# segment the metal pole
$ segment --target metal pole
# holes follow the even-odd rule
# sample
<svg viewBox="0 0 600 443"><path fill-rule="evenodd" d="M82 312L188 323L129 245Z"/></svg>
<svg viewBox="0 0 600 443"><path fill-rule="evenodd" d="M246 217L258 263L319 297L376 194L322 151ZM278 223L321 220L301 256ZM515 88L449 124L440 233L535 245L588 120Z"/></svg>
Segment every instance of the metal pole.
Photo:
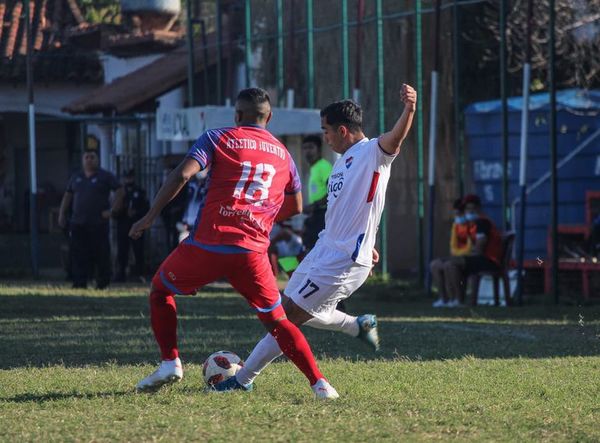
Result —
<svg viewBox="0 0 600 443"><path fill-rule="evenodd" d="M347 0L342 0L342 32L341 36L342 46L342 98L344 99L349 98L350 94L349 87L349 66L348 31L348 13Z"/></svg>
<svg viewBox="0 0 600 443"><path fill-rule="evenodd" d="M431 296L431 276L429 264L433 261L434 231L435 185L435 171L436 149L437 123L438 83L439 61L440 25L441 11L441 0L436 0L435 7L435 23L434 46L434 67L431 74L430 122L429 131L429 144L428 179L429 191L428 214L428 244L427 259L425 264L426 282L426 289L428 296Z"/></svg>
<svg viewBox="0 0 600 443"><path fill-rule="evenodd" d="M276 74L277 96L277 101L280 108L283 104L284 88L284 49L283 26L283 7L282 0L277 0L276 3L277 33L277 57Z"/></svg>
<svg viewBox="0 0 600 443"><path fill-rule="evenodd" d="M502 226L504 231L510 230L510 222L511 216L509 206L509 183L508 168L509 146L508 120L507 81L507 72L506 61L507 57L506 48L506 30L507 4L509 0L501 0L499 25L500 29L500 84L502 107L502 179Z"/></svg>
<svg viewBox="0 0 600 443"><path fill-rule="evenodd" d="M313 24L313 0L306 0L307 30L307 104L308 108L314 108L315 104L315 100L314 77L315 79L314 63Z"/></svg>
<svg viewBox="0 0 600 443"><path fill-rule="evenodd" d="M204 100L205 104L209 104L211 102L210 97L209 77L208 72L208 53L206 31L206 24L204 19L200 21L201 27L201 33L203 49L203 65L204 71L203 75L204 83Z"/></svg>
<svg viewBox="0 0 600 443"><path fill-rule="evenodd" d="M523 98L521 118L520 170L519 175L519 182L521 194L521 208L518 233L519 237L518 252L517 296L517 302L519 306L522 305L523 288L523 272L526 212L527 204L527 186L526 179L528 140L529 106L531 67L531 43L532 21L533 7L532 0L528 0L527 7L527 24L526 57L523 72L523 82L522 87ZM508 300L506 293L505 296Z"/></svg>
<svg viewBox="0 0 600 443"><path fill-rule="evenodd" d="M418 259L419 284L424 284L425 275L424 258L424 235L423 231L424 211L424 162L423 119L423 109L422 100L417 100L417 146L418 150L417 161L418 186L417 195L417 204L418 208L417 221ZM417 97L423 97L422 46L422 9L421 0L415 0L416 38L416 61Z"/></svg>
<svg viewBox="0 0 600 443"><path fill-rule="evenodd" d="M195 72L194 49L193 35L192 14L192 0L186 0L186 14L187 36L188 66L187 65L188 75L187 81L188 91L188 107L191 107L195 105L195 85L194 76Z"/></svg>
<svg viewBox="0 0 600 443"><path fill-rule="evenodd" d="M223 105L222 86L222 78L221 80L222 72L222 28L221 5L221 0L216 0L216 25L217 45L216 50L217 54L216 73L217 101L217 105Z"/></svg>
<svg viewBox="0 0 600 443"><path fill-rule="evenodd" d="M27 40L26 69L28 100L28 119L29 141L30 184L29 205L30 239L30 247L32 274L36 278L39 274L38 250L39 252L38 235L37 212L37 179L36 156L35 106L34 103L33 80L32 57L33 44L32 43L30 1L26 0L25 5L26 36Z"/></svg>
<svg viewBox="0 0 600 443"><path fill-rule="evenodd" d="M246 88L249 88L251 83L250 74L251 46L251 0L246 0L245 5L245 72Z"/></svg>
<svg viewBox="0 0 600 443"><path fill-rule="evenodd" d="M454 0L453 5L453 89L454 95L453 99L454 103L454 140L456 156L456 170L457 192L460 197L464 194L463 163L463 156L461 140L460 89L460 84L459 80L460 70L459 37L459 11L458 0Z"/></svg>
<svg viewBox="0 0 600 443"><path fill-rule="evenodd" d="M557 239L558 231L558 188L557 165L557 137L556 128L557 124L556 107L556 88L555 65L556 52L555 41L555 21L556 17L555 4L555 0L550 0L549 5L550 9L549 28L549 72L550 94L550 136L551 190L551 231L552 253L552 265L551 269L552 281L551 290L555 303L559 303L558 272L559 274L557 249L558 245Z"/></svg>
<svg viewBox="0 0 600 443"><path fill-rule="evenodd" d="M378 115L378 128L381 135L385 130L385 115L384 72L383 32L383 17L382 0L376 0L376 24L377 46L376 54L377 72ZM388 268L387 226L387 211L384 210L381 220L380 229L380 243L382 270L382 275L385 280L389 277Z"/></svg>
<svg viewBox="0 0 600 443"><path fill-rule="evenodd" d="M364 19L365 5L365 0L357 0L357 15L356 38L356 48L355 52L357 61L362 60L363 33L362 24ZM355 102L360 103L361 99L360 95L361 83L361 63L356 62L355 65L354 87L352 95Z"/></svg>

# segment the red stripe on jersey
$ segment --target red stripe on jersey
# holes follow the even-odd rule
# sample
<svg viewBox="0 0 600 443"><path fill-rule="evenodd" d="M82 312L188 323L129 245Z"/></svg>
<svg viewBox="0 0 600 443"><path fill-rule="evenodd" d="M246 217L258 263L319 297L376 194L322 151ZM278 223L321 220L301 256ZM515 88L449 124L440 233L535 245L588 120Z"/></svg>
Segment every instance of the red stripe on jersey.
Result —
<svg viewBox="0 0 600 443"><path fill-rule="evenodd" d="M379 172L374 172L373 175L368 195L367 199L367 203L371 203L373 201L377 187L378 182L380 174Z"/></svg>

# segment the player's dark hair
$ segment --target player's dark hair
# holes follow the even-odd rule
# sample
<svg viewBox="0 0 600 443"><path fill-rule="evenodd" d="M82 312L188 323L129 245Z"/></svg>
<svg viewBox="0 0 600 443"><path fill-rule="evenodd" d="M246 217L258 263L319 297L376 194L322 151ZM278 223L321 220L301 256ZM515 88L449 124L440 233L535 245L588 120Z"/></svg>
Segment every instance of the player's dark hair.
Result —
<svg viewBox="0 0 600 443"><path fill-rule="evenodd" d="M302 144L309 143L314 144L317 148L320 153L322 149L322 140L320 136L316 135L309 135L305 137L304 137L302 141Z"/></svg>
<svg viewBox="0 0 600 443"><path fill-rule="evenodd" d="M356 102L346 99L347 100L338 101L330 104L321 110L320 114L330 126L338 127L342 125L347 127L352 132L356 132L362 130L362 109Z"/></svg>
<svg viewBox="0 0 600 443"><path fill-rule="evenodd" d="M237 112L241 111L243 112L244 120L251 119L263 120L266 119L270 111L270 98L267 92L261 88L248 88L240 91L236 99L236 103Z"/></svg>
<svg viewBox="0 0 600 443"><path fill-rule="evenodd" d="M463 198L463 203L466 207L467 204L472 204L478 208L481 208L481 200L479 196L474 194L469 194Z"/></svg>
<svg viewBox="0 0 600 443"><path fill-rule="evenodd" d="M464 211L465 203L464 205L463 198L458 198L454 200L453 205L453 209L456 210L460 211Z"/></svg>
<svg viewBox="0 0 600 443"><path fill-rule="evenodd" d="M242 90L239 92L236 100L258 105L262 104L266 102L270 103L270 98L268 94L264 89L260 88L248 88Z"/></svg>

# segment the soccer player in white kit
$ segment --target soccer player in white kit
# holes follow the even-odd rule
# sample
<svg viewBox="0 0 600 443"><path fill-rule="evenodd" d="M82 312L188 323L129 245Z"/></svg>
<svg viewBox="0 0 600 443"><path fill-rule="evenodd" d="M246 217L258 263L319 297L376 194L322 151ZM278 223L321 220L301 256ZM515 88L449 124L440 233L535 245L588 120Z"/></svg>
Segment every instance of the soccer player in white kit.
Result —
<svg viewBox="0 0 600 443"><path fill-rule="evenodd" d="M400 95L404 110L392 129L376 138L368 139L362 131L362 111L359 105L348 99L330 104L320 112L324 139L340 157L334 165L328 184L327 208L324 227L315 246L300 264L287 285L283 303L288 319L297 325L305 324L316 328L340 331L367 341L377 349L379 345L376 318L372 315L353 317L336 309L338 303L348 297L364 283L378 257L375 247L376 235L384 207L386 190L390 175L392 163L399 153L401 145L410 130L416 106L416 91L410 86L403 83ZM268 333L256 346L237 375L215 386L218 391L238 389L251 390L253 381L270 362L282 354L276 340ZM324 397L337 399L338 393L329 385Z"/></svg>

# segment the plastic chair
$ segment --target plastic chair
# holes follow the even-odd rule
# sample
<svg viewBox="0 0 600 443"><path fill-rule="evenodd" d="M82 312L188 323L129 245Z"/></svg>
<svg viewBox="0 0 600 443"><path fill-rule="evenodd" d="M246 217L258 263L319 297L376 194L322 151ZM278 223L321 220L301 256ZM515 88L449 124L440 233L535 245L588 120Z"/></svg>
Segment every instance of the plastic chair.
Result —
<svg viewBox="0 0 600 443"><path fill-rule="evenodd" d="M499 307L499 281L502 280L504 293L507 306L512 305L512 299L510 293L509 274L508 276L509 267L515 240L515 232L510 231L504 234L502 238L503 249L501 265L500 269L496 271L484 271L472 276L473 284L472 289L473 287L472 305L477 306L479 288L481 277L486 276L491 276L493 280L494 305Z"/></svg>

